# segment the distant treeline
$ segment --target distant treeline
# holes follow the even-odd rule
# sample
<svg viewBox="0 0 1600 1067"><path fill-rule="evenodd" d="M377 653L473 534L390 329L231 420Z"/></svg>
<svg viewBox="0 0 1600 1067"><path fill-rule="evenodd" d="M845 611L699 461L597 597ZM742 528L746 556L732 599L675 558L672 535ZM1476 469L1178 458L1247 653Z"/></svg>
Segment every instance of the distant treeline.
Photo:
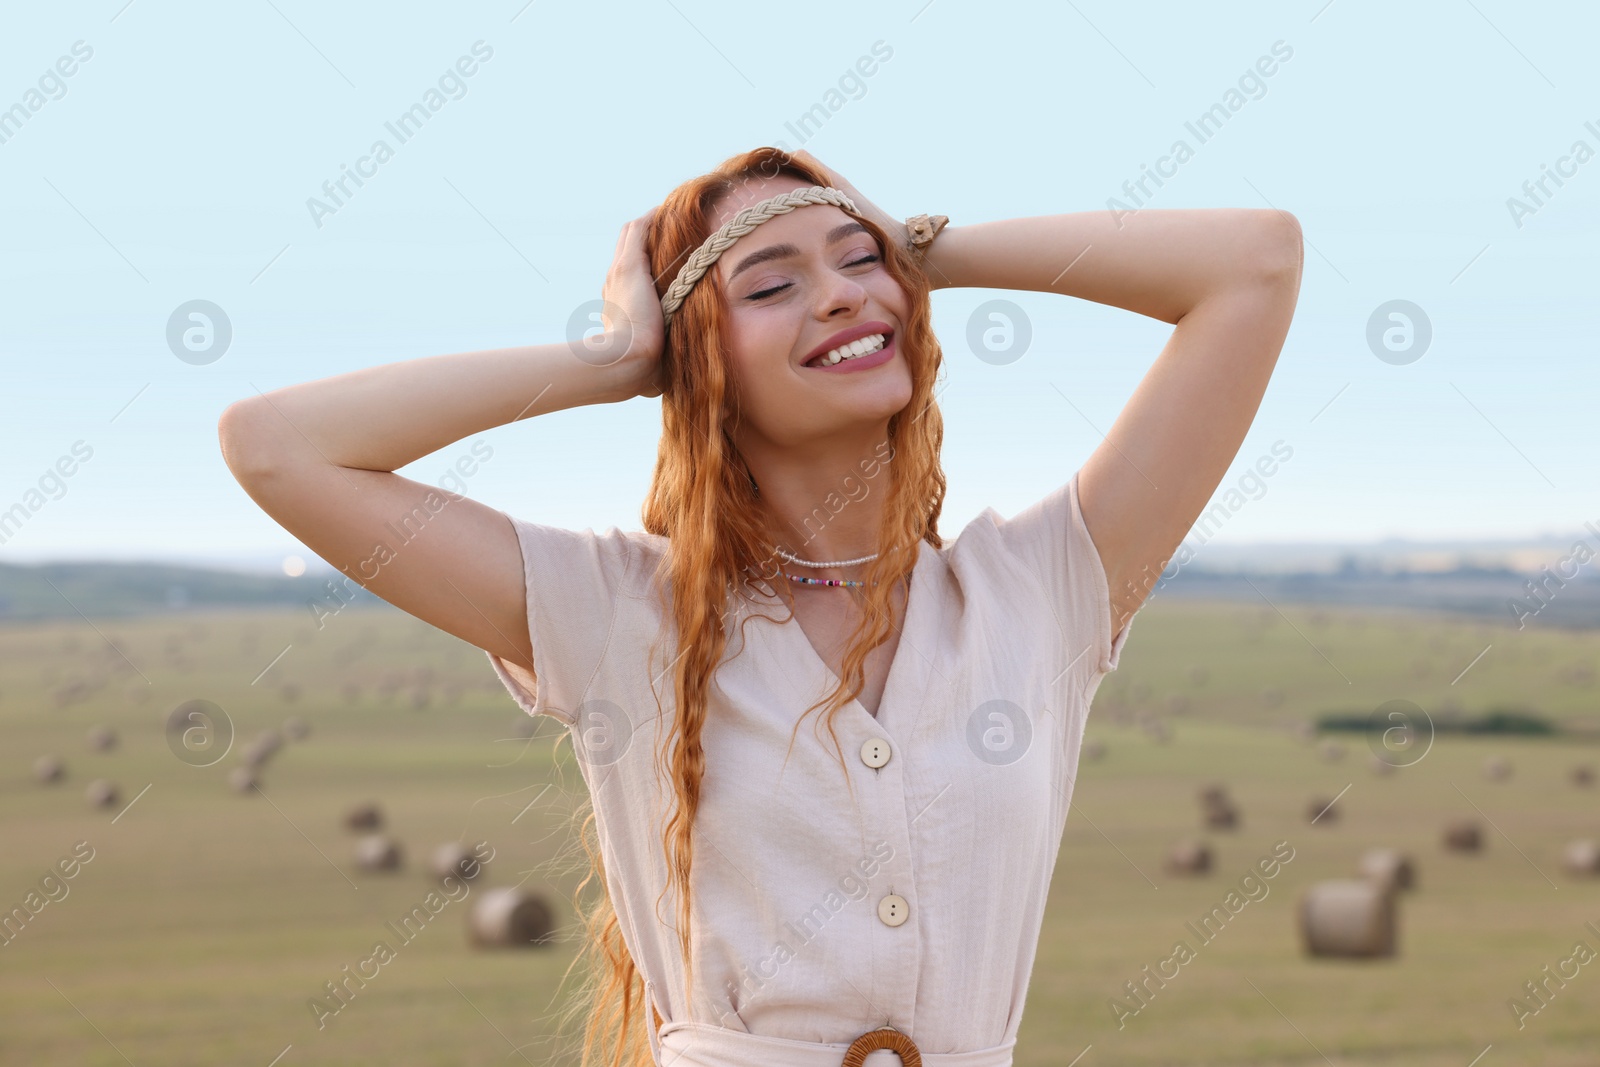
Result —
<svg viewBox="0 0 1600 1067"><path fill-rule="evenodd" d="M1187 600L1244 601L1259 605L1264 597L1274 605L1393 608L1451 614L1525 628L1566 629L1600 628L1600 578L1585 572L1534 597L1527 577L1506 569L1463 567L1451 572L1374 574L1350 565L1335 573L1224 573L1208 571L1203 563L1189 565L1156 585L1150 600L1170 597ZM342 606L382 608L388 605L344 575L326 573L293 577L154 562L69 562L23 565L0 562L0 624L65 618L167 614L243 607L294 606L306 609L309 619Z"/></svg>
<svg viewBox="0 0 1600 1067"><path fill-rule="evenodd" d="M291 576L227 571L162 563L123 563L65 562L32 565L0 564L0 624L33 622L88 617L127 617L177 614L222 609L280 607L305 611L307 619L315 619L318 604L323 612L339 609L342 600L352 607L387 607L384 601L342 576L309 575Z"/></svg>
<svg viewBox="0 0 1600 1067"><path fill-rule="evenodd" d="M1587 629L1600 627L1600 577L1582 572L1558 585L1553 581L1536 589L1528 576L1502 568L1463 567L1446 572L1376 574L1349 568L1335 573L1291 573L1217 572L1193 563L1169 579L1162 580L1150 599L1167 596L1189 600L1237 600L1260 604L1263 598L1276 605L1286 604L1349 607L1387 607L1458 615L1524 628Z"/></svg>
<svg viewBox="0 0 1600 1067"><path fill-rule="evenodd" d="M1542 715L1519 709L1493 709L1477 716L1443 713L1431 719L1435 733L1545 735L1562 733L1561 729ZM1380 733L1387 727L1370 713L1349 713L1336 712L1320 715L1316 722L1317 731L1373 732Z"/></svg>

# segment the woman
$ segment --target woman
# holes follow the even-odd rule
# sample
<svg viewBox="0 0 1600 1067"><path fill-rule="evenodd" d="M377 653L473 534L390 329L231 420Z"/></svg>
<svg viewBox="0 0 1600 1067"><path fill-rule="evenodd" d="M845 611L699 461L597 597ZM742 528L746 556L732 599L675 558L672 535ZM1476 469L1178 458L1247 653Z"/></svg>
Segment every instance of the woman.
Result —
<svg viewBox="0 0 1600 1067"><path fill-rule="evenodd" d="M356 577L389 602L482 649L521 707L567 725L591 796L600 856L586 846L606 892L584 915L590 970L583 1063L833 1066L885 1048L935 1067L998 1067L1010 1063L1092 693L1117 662L1131 619L1232 462L1262 397L1297 302L1303 252L1297 220L1277 210L1086 212L910 231L810 155L763 148L733 157L623 228L604 290L604 331L598 340L415 359L295 386L233 404L219 423L227 463L254 500L312 550ZM949 545L936 532L944 492L935 381L943 356L930 325L930 290L964 286L1049 291L1124 308L1176 325L1169 342L1099 446L1067 482L1009 521L987 508ZM524 417L640 396L662 398L663 433L641 531L570 531L526 521L391 472L453 442ZM427 526L401 546L383 544L399 515ZM807 735L799 722L826 703Z"/></svg>

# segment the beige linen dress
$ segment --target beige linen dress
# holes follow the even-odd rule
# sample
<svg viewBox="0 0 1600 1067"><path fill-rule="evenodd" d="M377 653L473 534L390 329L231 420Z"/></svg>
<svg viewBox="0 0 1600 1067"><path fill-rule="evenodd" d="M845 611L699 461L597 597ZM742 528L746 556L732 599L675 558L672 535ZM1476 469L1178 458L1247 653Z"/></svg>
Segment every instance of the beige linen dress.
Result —
<svg viewBox="0 0 1600 1067"><path fill-rule="evenodd" d="M668 540L639 531L573 531L512 518L523 555L536 684L522 668L489 653L493 669L525 712L553 716L567 727L592 801L611 896L623 936L663 1025L648 1036L658 1064L673 1067L838 1067L849 1043L868 1030L890 1025L914 1039L928 1067L1006 1067L1010 1064L1075 778L1086 715L1101 679L1116 667L1132 621L1113 640L1107 576L1081 516L1075 473L1067 483L1008 521L988 507L940 550L921 542L899 642L876 717L852 700L835 721L849 781L816 710L794 731L804 708L833 688L835 676L813 648L775 594L731 617L729 655L714 676L703 741L707 768L696 825L692 887L695 989L685 989L661 837L673 795L653 764L661 744L652 679L670 724L675 633L650 584ZM899 1063L895 1053L879 1050L866 1057L869 1067Z"/></svg>

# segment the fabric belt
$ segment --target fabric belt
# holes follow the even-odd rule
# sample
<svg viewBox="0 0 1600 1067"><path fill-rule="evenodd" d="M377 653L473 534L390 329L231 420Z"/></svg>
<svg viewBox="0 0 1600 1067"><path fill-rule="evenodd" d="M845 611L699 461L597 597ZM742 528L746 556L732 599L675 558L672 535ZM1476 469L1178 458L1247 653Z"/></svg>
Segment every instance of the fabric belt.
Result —
<svg viewBox="0 0 1600 1067"><path fill-rule="evenodd" d="M702 1023L674 1022L659 1028L657 1054L660 1067L841 1067L852 1043L815 1043L768 1037ZM1012 1067L1015 1039L1003 1045L976 1051L956 1053L919 1052L923 1067ZM902 1067L903 1061L896 1052L881 1048L867 1053L861 1061L862 1067Z"/></svg>

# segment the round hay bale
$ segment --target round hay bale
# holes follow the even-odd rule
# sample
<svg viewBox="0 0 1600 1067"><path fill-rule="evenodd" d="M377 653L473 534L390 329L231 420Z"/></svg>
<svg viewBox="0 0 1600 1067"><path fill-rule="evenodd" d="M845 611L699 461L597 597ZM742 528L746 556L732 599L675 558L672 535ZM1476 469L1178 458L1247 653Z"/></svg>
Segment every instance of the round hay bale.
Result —
<svg viewBox="0 0 1600 1067"><path fill-rule="evenodd" d="M1301 939L1305 954L1315 957L1385 957L1394 955L1396 946L1396 895L1380 884L1366 879L1338 879L1314 883L1302 892L1297 909Z"/></svg>
<svg viewBox="0 0 1600 1067"><path fill-rule="evenodd" d="M1586 876L1600 875L1600 844L1592 839L1581 839L1569 842L1564 851L1563 862L1565 869L1572 874Z"/></svg>
<svg viewBox="0 0 1600 1067"><path fill-rule="evenodd" d="M269 730L261 733L241 751L242 756L247 766L257 768L263 766L283 745L282 737L277 731Z"/></svg>
<svg viewBox="0 0 1600 1067"><path fill-rule="evenodd" d="M118 739L116 732L107 726L97 726L88 731L87 742L90 749L96 751L108 751L116 747Z"/></svg>
<svg viewBox="0 0 1600 1067"><path fill-rule="evenodd" d="M1322 759L1329 762L1336 762L1342 760L1346 753L1345 746L1339 742L1329 739L1323 741L1318 747L1318 752Z"/></svg>
<svg viewBox="0 0 1600 1067"><path fill-rule="evenodd" d="M1095 739L1083 742L1081 753L1082 758L1092 762L1098 762L1104 759L1107 753L1107 747L1103 741Z"/></svg>
<svg viewBox="0 0 1600 1067"><path fill-rule="evenodd" d="M380 808L374 803L364 803L352 807L345 813L344 822L347 829L354 831L374 831L381 828L383 821Z"/></svg>
<svg viewBox="0 0 1600 1067"><path fill-rule="evenodd" d="M309 737L311 730L310 724L303 718L299 716L292 716L283 723L283 733L290 739L296 741L302 741Z"/></svg>
<svg viewBox="0 0 1600 1067"><path fill-rule="evenodd" d="M362 870L379 871L396 871L402 867L402 851L398 843L388 836L381 834L368 834L357 840L354 850L355 862Z"/></svg>
<svg viewBox="0 0 1600 1067"><path fill-rule="evenodd" d="M64 777L65 771L63 762L59 757L52 755L40 755L33 764L34 777L38 782L47 784L60 781Z"/></svg>
<svg viewBox="0 0 1600 1067"><path fill-rule="evenodd" d="M1413 889L1415 885L1414 867L1409 857L1393 848L1374 848L1364 853L1358 862L1357 875L1396 891Z"/></svg>
<svg viewBox="0 0 1600 1067"><path fill-rule="evenodd" d="M1580 788L1587 788L1593 785L1595 778L1595 773L1593 767L1589 765L1578 765L1571 770L1569 777L1571 784Z"/></svg>
<svg viewBox="0 0 1600 1067"><path fill-rule="evenodd" d="M1188 840L1174 845L1169 851L1165 860L1166 871L1176 875L1200 875L1210 871L1212 859L1212 853L1208 846L1196 841Z"/></svg>
<svg viewBox="0 0 1600 1067"><path fill-rule="evenodd" d="M1464 852L1476 852L1482 849L1482 833L1478 823L1470 819L1459 819L1446 825L1442 839L1446 850Z"/></svg>
<svg viewBox="0 0 1600 1067"><path fill-rule="evenodd" d="M1321 797L1314 797L1309 802L1306 809L1306 819L1314 825L1330 825L1337 822L1340 812L1333 798Z"/></svg>
<svg viewBox="0 0 1600 1067"><path fill-rule="evenodd" d="M551 910L543 899L520 888L502 887L482 890L469 914L469 941L478 947L527 947L548 943L554 930Z"/></svg>
<svg viewBox="0 0 1600 1067"><path fill-rule="evenodd" d="M453 841L442 844L435 849L430 858L430 869L436 877L442 879L447 876L453 876L464 881L470 881L478 877L482 872L482 866L473 851L460 842Z"/></svg>
<svg viewBox="0 0 1600 1067"><path fill-rule="evenodd" d="M1511 777L1512 767L1508 759L1502 756L1491 756L1484 761L1483 768L1484 777L1492 781L1503 781Z"/></svg>
<svg viewBox="0 0 1600 1067"><path fill-rule="evenodd" d="M247 794L255 792L258 784L258 779L254 769L248 766L240 766L232 769L228 776L229 787L238 793Z"/></svg>
<svg viewBox="0 0 1600 1067"><path fill-rule="evenodd" d="M86 789L85 795L89 804L94 807L109 807L115 805L118 799L118 791L116 786L107 779L97 779L90 782Z"/></svg>
<svg viewBox="0 0 1600 1067"><path fill-rule="evenodd" d="M1219 783L1212 783L1201 788L1198 794L1203 820L1208 827L1216 829L1234 829L1238 822L1238 812L1227 792L1226 787Z"/></svg>

